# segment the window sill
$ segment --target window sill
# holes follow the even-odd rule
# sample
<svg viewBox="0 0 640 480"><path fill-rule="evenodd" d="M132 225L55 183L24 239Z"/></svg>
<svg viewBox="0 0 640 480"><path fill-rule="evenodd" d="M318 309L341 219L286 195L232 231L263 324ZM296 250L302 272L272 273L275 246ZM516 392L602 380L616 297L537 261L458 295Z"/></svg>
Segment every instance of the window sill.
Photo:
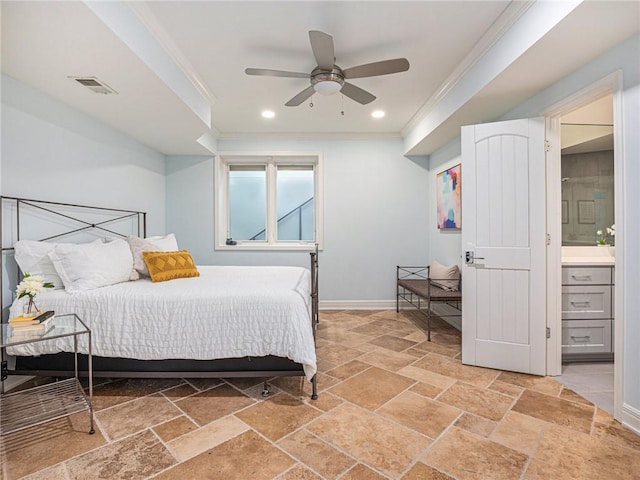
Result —
<svg viewBox="0 0 640 480"><path fill-rule="evenodd" d="M312 242L302 243L293 242L291 243L269 244L263 243L239 243L235 245L216 245L214 250L225 251L306 251L310 252L315 250L316 244ZM321 250L321 245L318 245L318 249Z"/></svg>

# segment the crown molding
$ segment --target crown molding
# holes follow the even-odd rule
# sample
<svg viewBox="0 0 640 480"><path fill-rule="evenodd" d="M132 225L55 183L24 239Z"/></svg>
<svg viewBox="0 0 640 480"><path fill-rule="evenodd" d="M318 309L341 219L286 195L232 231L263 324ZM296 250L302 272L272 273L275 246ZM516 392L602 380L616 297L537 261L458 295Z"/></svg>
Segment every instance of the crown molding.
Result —
<svg viewBox="0 0 640 480"><path fill-rule="evenodd" d="M151 11L149 7L144 2L136 1L126 1L127 6L146 28L159 45L183 73L186 77L211 106L217 101L217 97L210 91L198 75L196 70L172 39L155 15Z"/></svg>
<svg viewBox="0 0 640 480"><path fill-rule="evenodd" d="M218 139L244 139L248 138L255 139L296 139L294 140L309 139L313 140L320 139L353 140L369 140L392 139L402 139L402 135L398 132L394 133L372 132L367 133L347 132L330 132L326 133L310 132L271 133L267 132L227 132L218 134Z"/></svg>
<svg viewBox="0 0 640 480"><path fill-rule="evenodd" d="M497 19L491 25L472 49L458 65L436 91L420 108L403 128L401 132L403 137L419 124L422 119L460 82L471 69L495 44L499 40L507 33L524 13L534 4L536 0L525 0L510 2Z"/></svg>

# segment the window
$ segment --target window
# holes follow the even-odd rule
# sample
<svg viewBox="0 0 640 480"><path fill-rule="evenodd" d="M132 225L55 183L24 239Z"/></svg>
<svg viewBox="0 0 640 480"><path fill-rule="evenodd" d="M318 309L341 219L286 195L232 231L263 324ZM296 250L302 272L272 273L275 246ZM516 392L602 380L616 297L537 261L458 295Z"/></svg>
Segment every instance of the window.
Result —
<svg viewBox="0 0 640 480"><path fill-rule="evenodd" d="M322 208L321 195L321 154L279 153L270 155L254 154L247 155L235 154L221 154L216 157L215 172L217 193L216 198L216 249L278 249L282 250L309 249L310 244L321 243Z"/></svg>

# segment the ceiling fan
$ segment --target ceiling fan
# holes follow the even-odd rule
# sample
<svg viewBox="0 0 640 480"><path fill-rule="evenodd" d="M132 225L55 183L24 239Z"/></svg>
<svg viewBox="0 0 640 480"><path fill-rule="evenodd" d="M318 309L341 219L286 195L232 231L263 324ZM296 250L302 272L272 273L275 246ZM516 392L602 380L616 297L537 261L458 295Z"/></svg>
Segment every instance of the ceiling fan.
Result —
<svg viewBox="0 0 640 480"><path fill-rule="evenodd" d="M311 85L296 95L284 105L289 106L298 106L316 92L322 95L332 95L339 91L346 96L363 105L372 102L376 97L370 93L344 80L350 79L377 76L407 71L409 67L408 59L400 58L376 62L343 69L334 63L335 59L333 36L320 31L310 31L309 35L311 46L317 65L310 73L291 72L278 70L254 68L246 68L245 73L249 75L300 78L310 78Z"/></svg>

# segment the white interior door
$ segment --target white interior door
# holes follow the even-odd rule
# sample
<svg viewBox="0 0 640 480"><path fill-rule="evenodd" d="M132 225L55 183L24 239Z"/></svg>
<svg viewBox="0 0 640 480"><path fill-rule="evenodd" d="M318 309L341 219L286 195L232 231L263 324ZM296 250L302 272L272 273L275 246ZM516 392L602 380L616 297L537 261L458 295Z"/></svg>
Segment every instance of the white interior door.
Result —
<svg viewBox="0 0 640 480"><path fill-rule="evenodd" d="M543 117L469 126L462 128L462 216L464 224L462 230L463 265L462 362L467 364L541 375L546 373L546 296L545 163L545 123Z"/></svg>

